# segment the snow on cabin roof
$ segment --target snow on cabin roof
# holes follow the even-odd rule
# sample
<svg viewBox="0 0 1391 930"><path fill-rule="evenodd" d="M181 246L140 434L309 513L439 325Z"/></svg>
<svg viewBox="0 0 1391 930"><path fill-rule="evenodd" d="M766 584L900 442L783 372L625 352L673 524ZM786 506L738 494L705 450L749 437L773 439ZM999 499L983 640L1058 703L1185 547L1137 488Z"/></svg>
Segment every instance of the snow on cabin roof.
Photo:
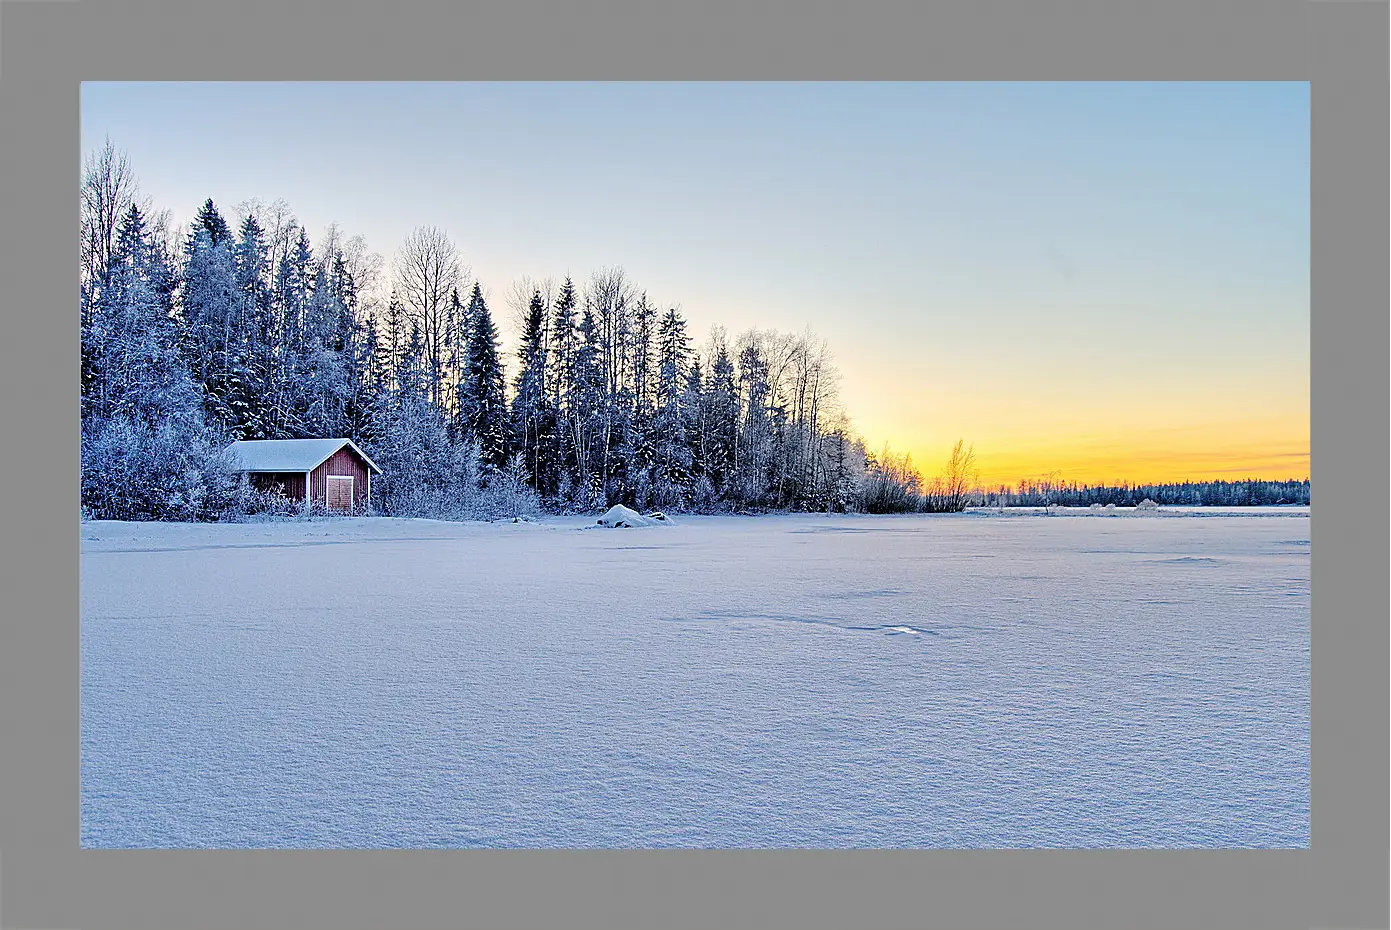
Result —
<svg viewBox="0 0 1391 930"><path fill-rule="evenodd" d="M344 438L324 439L264 440L236 441L227 450L235 457L237 470L249 472L298 472L311 471L345 446L351 447L367 464L372 470L380 474L381 470L351 440Z"/></svg>

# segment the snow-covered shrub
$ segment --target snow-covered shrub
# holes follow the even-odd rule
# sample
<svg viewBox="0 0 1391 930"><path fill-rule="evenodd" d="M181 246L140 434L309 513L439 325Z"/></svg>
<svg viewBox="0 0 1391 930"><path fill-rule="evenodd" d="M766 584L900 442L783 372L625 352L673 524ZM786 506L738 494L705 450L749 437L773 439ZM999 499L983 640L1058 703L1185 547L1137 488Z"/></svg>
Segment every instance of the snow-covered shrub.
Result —
<svg viewBox="0 0 1391 930"><path fill-rule="evenodd" d="M476 518L489 520L506 518L531 517L539 515L542 510L540 496L527 484L525 466L521 455L514 455L507 467L492 474L484 483L471 505Z"/></svg>
<svg viewBox="0 0 1391 930"><path fill-rule="evenodd" d="M910 487L888 475L876 471L866 475L861 484L857 503L860 510L866 513L877 514L910 512L919 509L921 498Z"/></svg>
<svg viewBox="0 0 1391 930"><path fill-rule="evenodd" d="M719 508L719 496L713 483L707 475L698 475L691 484L685 509L691 512L706 514L716 512Z"/></svg>
<svg viewBox="0 0 1391 930"><path fill-rule="evenodd" d="M683 490L676 481L664 480L660 478L651 482L651 489L646 503L653 508L674 510L683 508Z"/></svg>
<svg viewBox="0 0 1391 930"><path fill-rule="evenodd" d="M238 479L221 447L195 424L169 421L153 426L121 416L87 423L81 443L81 504L94 519L193 521L215 520L235 499Z"/></svg>
<svg viewBox="0 0 1391 930"><path fill-rule="evenodd" d="M592 512L606 505L605 497L595 481L582 478L573 478L563 472L558 481L556 497L552 503L553 509L561 513L578 514Z"/></svg>
<svg viewBox="0 0 1391 930"><path fill-rule="evenodd" d="M382 474L373 478L373 503L388 516L446 519L474 519L473 509L480 494L481 472L478 443L459 445L451 443L442 417L422 396L406 395L387 405L381 415L386 427L382 434L367 444L364 450L382 469Z"/></svg>
<svg viewBox="0 0 1391 930"><path fill-rule="evenodd" d="M518 454L502 469L485 469L481 463L481 445L476 441L457 444L450 441L442 420L432 411L408 398L396 408L389 432L367 446L366 452L383 470L383 475L373 478L373 504L381 513L391 516L454 520L493 520L538 515L542 509L541 497L527 484L525 464Z"/></svg>
<svg viewBox="0 0 1391 930"><path fill-rule="evenodd" d="M1152 512L1158 510L1158 505L1153 499L1145 498L1135 505L1136 512Z"/></svg>
<svg viewBox="0 0 1391 930"><path fill-rule="evenodd" d="M909 455L897 456L886 448L877 456L872 456L861 480L856 505L861 512L876 514L914 512L924 507L921 477L913 466Z"/></svg>
<svg viewBox="0 0 1391 930"><path fill-rule="evenodd" d="M293 517L303 514L305 510L303 503L290 498L278 488L267 489L256 487L248 482L240 482L237 487L232 500L219 516L220 520L233 522L252 517Z"/></svg>

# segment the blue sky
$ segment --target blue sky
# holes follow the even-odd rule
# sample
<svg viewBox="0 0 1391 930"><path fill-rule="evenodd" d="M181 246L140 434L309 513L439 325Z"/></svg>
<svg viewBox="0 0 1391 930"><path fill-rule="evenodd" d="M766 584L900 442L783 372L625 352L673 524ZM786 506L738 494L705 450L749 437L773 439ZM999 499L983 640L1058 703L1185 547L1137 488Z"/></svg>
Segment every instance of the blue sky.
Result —
<svg viewBox="0 0 1391 930"><path fill-rule="evenodd" d="M314 238L332 221L390 259L412 228L433 224L447 230L495 303L521 275L586 278L600 267L621 265L658 303L679 305L700 337L712 326L811 328L827 339L844 374L843 400L871 447L888 441L932 470L958 436L974 443L986 476L1005 480L1052 471L1082 480L1308 475L1309 93L1306 83L532 84L86 84L81 97L84 152L109 138L128 153L143 190L182 223L210 196L229 214L247 198L286 199Z"/></svg>

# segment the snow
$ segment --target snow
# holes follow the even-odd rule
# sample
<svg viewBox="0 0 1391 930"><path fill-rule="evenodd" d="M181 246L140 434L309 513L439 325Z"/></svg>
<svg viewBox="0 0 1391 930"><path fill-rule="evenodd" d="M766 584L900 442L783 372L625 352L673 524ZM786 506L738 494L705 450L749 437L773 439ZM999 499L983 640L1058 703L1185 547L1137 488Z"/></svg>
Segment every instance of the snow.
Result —
<svg viewBox="0 0 1391 930"><path fill-rule="evenodd" d="M653 526L663 524L670 524L670 520L663 514L658 512L645 516L623 505L614 505L597 520L597 525L612 528Z"/></svg>
<svg viewBox="0 0 1391 930"><path fill-rule="evenodd" d="M1209 512L1163 507L1148 519L1090 512L869 516L686 517L663 533L593 533L594 516L490 524L366 518L223 525L84 523L81 528L82 844L87 847L967 847L1308 847L1309 835L1309 508Z"/></svg>

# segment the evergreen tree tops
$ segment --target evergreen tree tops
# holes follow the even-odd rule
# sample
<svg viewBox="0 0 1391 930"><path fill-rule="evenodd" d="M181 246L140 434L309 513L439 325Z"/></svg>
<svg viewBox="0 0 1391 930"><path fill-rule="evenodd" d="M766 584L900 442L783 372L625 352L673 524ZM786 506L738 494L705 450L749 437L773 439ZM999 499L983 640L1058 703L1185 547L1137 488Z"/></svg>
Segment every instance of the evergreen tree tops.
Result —
<svg viewBox="0 0 1391 930"><path fill-rule="evenodd" d="M544 401L546 390L547 349L546 344L546 306L539 289L534 289L528 305L526 318L518 349L519 370L514 385L515 393L519 406L525 409L537 407Z"/></svg>
<svg viewBox="0 0 1391 930"><path fill-rule="evenodd" d="M505 383L496 328L479 284L475 283L465 311L469 330L465 359L457 388L458 424L462 430L476 439L481 447L481 458L485 464L501 468L507 460L507 410L505 396Z"/></svg>
<svg viewBox="0 0 1391 930"><path fill-rule="evenodd" d="M190 245L200 232L207 234L211 246L218 246L231 240L230 228L210 197L205 202L199 210L191 224L189 239Z"/></svg>

